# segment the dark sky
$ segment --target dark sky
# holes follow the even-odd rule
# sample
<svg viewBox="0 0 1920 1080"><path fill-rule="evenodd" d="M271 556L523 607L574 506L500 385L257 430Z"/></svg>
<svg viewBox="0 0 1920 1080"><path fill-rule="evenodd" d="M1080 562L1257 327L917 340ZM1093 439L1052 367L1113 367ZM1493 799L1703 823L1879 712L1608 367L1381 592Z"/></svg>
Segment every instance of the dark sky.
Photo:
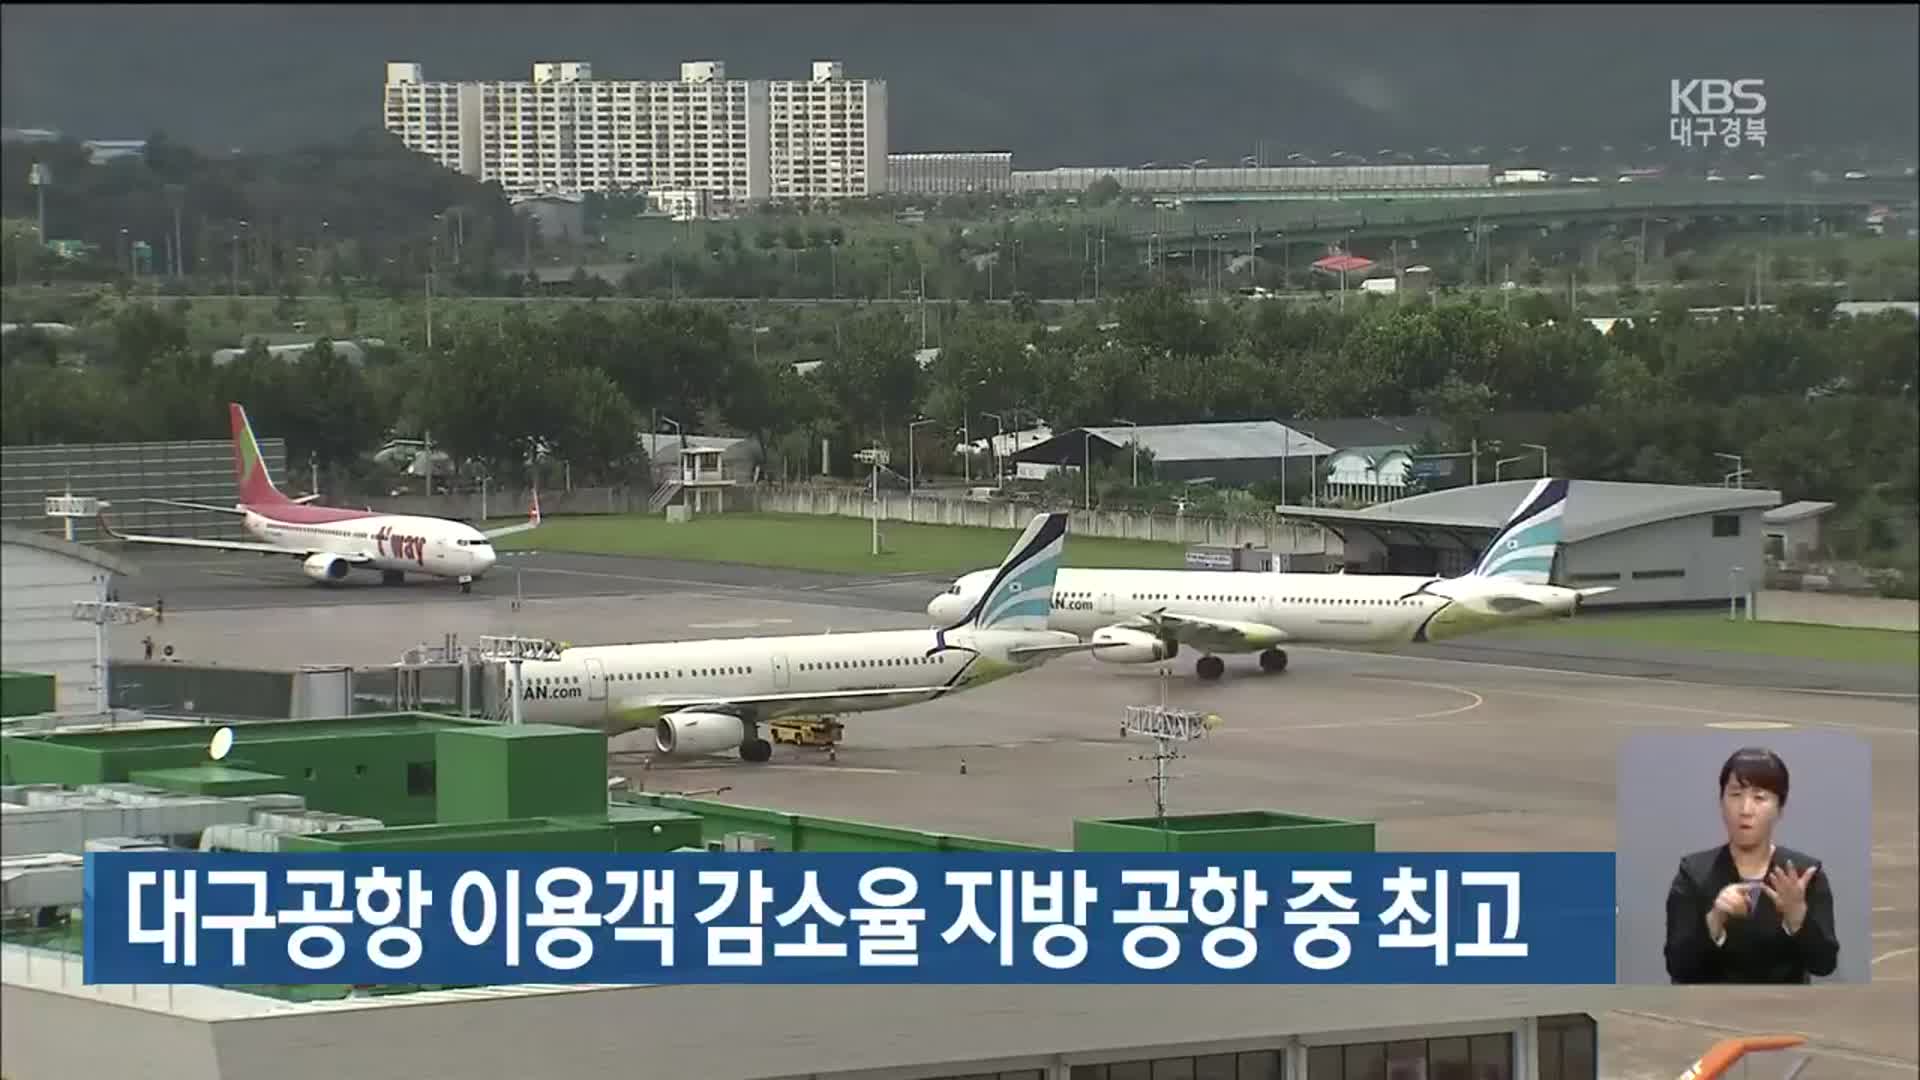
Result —
<svg viewBox="0 0 1920 1080"><path fill-rule="evenodd" d="M1920 6L1539 7L1029 6L414 6L5 5L0 11L1 121L10 126L51 126L84 138L142 137L157 128L206 148L270 149L377 125L384 62L422 61L429 79L526 79L535 60L587 59L600 77L676 78L680 60L721 58L735 77L805 78L811 59L841 59L850 73L889 80L892 150L1011 149L1018 167L1238 158L1260 143L1313 153L1440 147L1664 144L1670 77L1764 77L1770 150L1818 150L1872 143L1902 153L1920 143Z"/></svg>

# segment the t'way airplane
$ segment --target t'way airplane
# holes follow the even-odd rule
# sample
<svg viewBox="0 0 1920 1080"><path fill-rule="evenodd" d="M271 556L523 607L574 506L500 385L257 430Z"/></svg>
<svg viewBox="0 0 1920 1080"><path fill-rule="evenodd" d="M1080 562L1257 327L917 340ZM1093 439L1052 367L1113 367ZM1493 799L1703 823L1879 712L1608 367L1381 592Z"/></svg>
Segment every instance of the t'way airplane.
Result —
<svg viewBox="0 0 1920 1080"><path fill-rule="evenodd" d="M238 503L230 507L161 499L144 500L158 504L242 515L244 530L261 542L214 540L120 533L100 517L102 531L120 541L284 556L300 559L305 576L324 584L338 583L353 569L377 570L386 584L399 584L407 573L458 580L463 593L497 561L491 540L538 527L541 519L536 491L526 523L484 532L463 523L441 518L389 514L312 505L315 495L292 500L275 488L241 404L229 403Z"/></svg>
<svg viewBox="0 0 1920 1080"><path fill-rule="evenodd" d="M1582 599L1612 591L1609 587L1574 590L1549 584L1569 488L1566 479L1543 479L1534 486L1470 572L1457 577L1159 570L1061 570L1047 625L1091 642L1098 660L1123 664L1159 662L1176 656L1183 645L1201 653L1194 668L1200 679L1218 679L1226 668L1220 654L1258 652L1262 670L1284 672L1288 659L1282 644L1386 645L1446 639L1521 620L1573 614ZM944 621L974 602L987 571L964 575L928 605L929 616Z"/></svg>
<svg viewBox="0 0 1920 1080"><path fill-rule="evenodd" d="M1057 655L1095 648L1072 634L1046 629L1050 601L1066 532L1066 513L1037 515L961 617L943 628L776 637L758 637L565 648L554 659L522 660L518 689L524 721L598 728L611 735L652 724L656 751L665 757L711 755L735 749L745 762L766 762L772 745L758 733L760 723L783 716L876 711L914 704L987 684L1032 669ZM515 692L513 668L503 663L506 690Z"/></svg>

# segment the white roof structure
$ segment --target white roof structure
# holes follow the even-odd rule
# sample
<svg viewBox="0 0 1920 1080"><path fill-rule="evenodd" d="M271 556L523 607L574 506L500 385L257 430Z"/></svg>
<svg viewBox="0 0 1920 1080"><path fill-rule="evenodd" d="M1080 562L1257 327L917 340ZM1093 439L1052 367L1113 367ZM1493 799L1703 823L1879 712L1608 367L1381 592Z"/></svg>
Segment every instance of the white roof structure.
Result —
<svg viewBox="0 0 1920 1080"><path fill-rule="evenodd" d="M1763 523L1770 525L1783 525L1826 514L1835 508L1836 503L1821 501L1801 500L1766 511L1763 515Z"/></svg>
<svg viewBox="0 0 1920 1080"><path fill-rule="evenodd" d="M1129 426L1097 426L1083 429L1119 448L1136 440L1160 462L1191 461L1251 460L1330 455L1337 449L1275 420L1256 421Z"/></svg>
<svg viewBox="0 0 1920 1080"><path fill-rule="evenodd" d="M1568 543L1649 524L1692 515L1778 507L1782 496L1775 490L1576 480L1570 482L1564 521L1563 541ZM1537 480L1523 479L1459 487L1417 495L1353 511L1291 506L1276 508L1282 516L1336 523L1391 525L1396 523L1443 528L1492 531L1500 528Z"/></svg>

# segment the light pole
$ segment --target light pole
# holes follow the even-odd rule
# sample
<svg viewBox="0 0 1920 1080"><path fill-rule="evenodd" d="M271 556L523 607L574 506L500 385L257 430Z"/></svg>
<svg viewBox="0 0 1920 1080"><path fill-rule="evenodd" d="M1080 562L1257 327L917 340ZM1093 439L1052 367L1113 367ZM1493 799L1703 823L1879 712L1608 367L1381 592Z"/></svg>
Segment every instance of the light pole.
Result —
<svg viewBox="0 0 1920 1080"><path fill-rule="evenodd" d="M1001 446L1004 438L1005 428L1004 420L1000 414L983 411L982 416L996 420L997 432L993 444L993 458L995 466L994 486L998 488L1003 482L1003 471L1001 459Z"/></svg>
<svg viewBox="0 0 1920 1080"><path fill-rule="evenodd" d="M1715 457L1731 461L1734 467L1733 472L1723 475L1723 486L1744 487L1744 477L1749 473L1743 466L1743 458L1739 455L1720 452L1715 452Z"/></svg>
<svg viewBox="0 0 1920 1080"><path fill-rule="evenodd" d="M1548 466L1548 449L1545 445L1521 443L1523 447L1539 451L1541 456L1541 470L1540 474L1543 479L1549 475Z"/></svg>
<svg viewBox="0 0 1920 1080"><path fill-rule="evenodd" d="M915 459L915 442L914 431L920 426L935 422L932 418L924 418L910 422L908 443L909 455L908 481L909 485L909 522L914 521Z"/></svg>
<svg viewBox="0 0 1920 1080"><path fill-rule="evenodd" d="M1133 429L1130 435L1130 443L1132 450L1132 487L1138 487L1138 458L1137 423L1129 420L1117 418L1112 422L1128 426Z"/></svg>
<svg viewBox="0 0 1920 1080"><path fill-rule="evenodd" d="M75 621L90 622L95 626L95 676L96 706L98 714L105 716L111 714L106 632L107 624L131 625L157 615L156 609L137 605L108 601L110 576L103 573L94 577L99 600L75 602L71 616Z"/></svg>
<svg viewBox="0 0 1920 1080"><path fill-rule="evenodd" d="M1086 511L1091 512L1091 470L1092 466L1090 453L1092 432L1090 428L1083 428L1083 462L1082 466L1084 491L1083 497Z"/></svg>
<svg viewBox="0 0 1920 1080"><path fill-rule="evenodd" d="M1495 482L1498 483L1501 479L1501 471L1505 464L1516 463L1523 460L1523 456L1515 456L1496 460L1495 465Z"/></svg>

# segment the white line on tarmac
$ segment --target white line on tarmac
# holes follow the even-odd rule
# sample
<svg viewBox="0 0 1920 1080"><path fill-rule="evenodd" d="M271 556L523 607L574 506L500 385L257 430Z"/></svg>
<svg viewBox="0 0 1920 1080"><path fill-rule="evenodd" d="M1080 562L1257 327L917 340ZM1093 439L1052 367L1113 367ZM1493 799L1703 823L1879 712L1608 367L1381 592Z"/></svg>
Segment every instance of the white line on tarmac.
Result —
<svg viewBox="0 0 1920 1080"><path fill-rule="evenodd" d="M1490 695L1535 698L1565 703L1574 703L1597 707L1660 711L1797 725L1808 725L1894 735L1913 736L1914 730L1838 721L1828 721L1703 707L1607 698L1596 698L1541 691L1529 691L1490 686L1485 692Z"/></svg>
<svg viewBox="0 0 1920 1080"><path fill-rule="evenodd" d="M1354 678L1371 679L1450 692L1465 696L1472 700L1455 707L1410 715L1372 720L1348 720L1315 724L1289 725L1252 731L1223 728L1222 734L1231 733L1246 737L1260 738L1300 731L1385 726L1416 726L1445 723L1458 724L1478 724L1492 721L1458 721L1449 719L1479 708L1485 703L1485 698L1476 692L1454 685L1407 680L1386 676L1355 674Z"/></svg>
<svg viewBox="0 0 1920 1080"><path fill-rule="evenodd" d="M1447 657L1422 656L1414 653L1389 653L1359 648L1347 649L1329 646L1288 646L1303 652L1316 652L1347 656L1362 656L1443 664L1461 664L1477 667L1641 682L1672 686L1679 685L1741 690L1890 699L1897 700L1920 699L1920 693L1899 691L1872 691L1793 687L1755 686L1741 684L1587 671L1575 668L1557 667L1544 663L1531 665ZM1619 662L1645 662L1621 658ZM1615 658L1593 657L1596 661Z"/></svg>

